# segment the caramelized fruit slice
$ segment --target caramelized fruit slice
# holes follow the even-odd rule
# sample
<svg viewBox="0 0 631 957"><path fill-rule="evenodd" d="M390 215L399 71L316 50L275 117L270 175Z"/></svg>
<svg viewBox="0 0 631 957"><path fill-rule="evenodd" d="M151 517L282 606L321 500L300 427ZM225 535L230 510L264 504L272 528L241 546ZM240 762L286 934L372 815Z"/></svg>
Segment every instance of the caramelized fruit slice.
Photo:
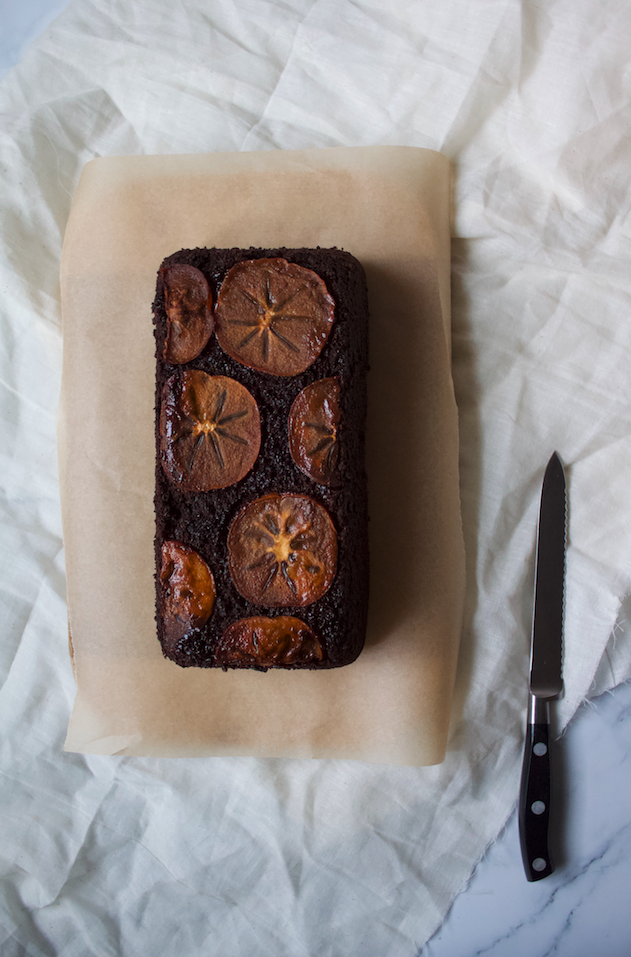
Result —
<svg viewBox="0 0 631 957"><path fill-rule="evenodd" d="M295 617L281 616L274 618L260 616L240 620L229 626L224 633L219 643L216 654L216 663L224 666L265 667L285 667L309 664L323 660L323 650L319 638L305 623Z"/></svg>
<svg viewBox="0 0 631 957"><path fill-rule="evenodd" d="M160 425L162 464L170 480L184 491L198 492L227 487L242 479L251 469L259 453L261 438L260 417L256 401L247 389L234 379L222 376L210 376L198 369L175 374L165 383L162 398Z"/></svg>
<svg viewBox="0 0 631 957"><path fill-rule="evenodd" d="M336 378L327 378L313 382L302 390L296 398L290 411L288 426L290 452L296 465L316 483L327 485L334 484L337 478L337 467L339 459L339 444L337 430L340 418L339 399L340 389Z"/></svg>
<svg viewBox="0 0 631 957"><path fill-rule="evenodd" d="M161 606L164 628L165 643L171 648L191 630L204 624L211 615L215 599L215 586L213 576L207 564L195 550L176 541L164 541L161 548L162 562L160 577L161 587Z"/></svg>
<svg viewBox="0 0 631 957"><path fill-rule="evenodd" d="M329 588L335 576L337 565L337 535L332 521L326 510L312 499L305 495L271 493L253 502L242 510L232 522L228 535L228 551L230 571L236 588L242 596L253 603L266 607L305 606L317 601Z"/></svg>
<svg viewBox="0 0 631 957"><path fill-rule="evenodd" d="M208 282L199 269L183 263L161 268L165 294L165 305L167 316L167 333L163 357L169 362L176 364L186 363L197 357L207 345L214 328L214 319L212 313L212 298Z"/></svg>
<svg viewBox="0 0 631 957"><path fill-rule="evenodd" d="M279 376L293 376L306 370L319 355L327 340L334 320L334 303L322 279L313 271L288 262L281 257L239 262L230 269L221 286L215 311L217 339L224 350L237 361L253 369Z"/></svg>

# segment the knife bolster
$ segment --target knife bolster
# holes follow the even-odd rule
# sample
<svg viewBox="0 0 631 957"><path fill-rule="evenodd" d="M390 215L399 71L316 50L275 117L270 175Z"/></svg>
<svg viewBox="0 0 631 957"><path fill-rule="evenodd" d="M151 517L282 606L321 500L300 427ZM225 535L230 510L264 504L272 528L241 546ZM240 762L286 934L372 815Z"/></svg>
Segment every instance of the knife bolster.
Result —
<svg viewBox="0 0 631 957"><path fill-rule="evenodd" d="M550 721L549 699L545 698L541 698L531 694L530 699L528 722L531 726L541 724L549 725Z"/></svg>

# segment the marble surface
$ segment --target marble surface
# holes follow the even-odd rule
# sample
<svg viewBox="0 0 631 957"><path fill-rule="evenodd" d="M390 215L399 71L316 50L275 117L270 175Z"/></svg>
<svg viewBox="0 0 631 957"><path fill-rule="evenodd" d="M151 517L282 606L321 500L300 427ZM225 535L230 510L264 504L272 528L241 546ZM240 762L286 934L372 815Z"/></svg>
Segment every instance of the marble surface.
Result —
<svg viewBox="0 0 631 957"><path fill-rule="evenodd" d="M69 0L0 0L0 79L13 66L17 63L25 50L69 4Z"/></svg>
<svg viewBox="0 0 631 957"><path fill-rule="evenodd" d="M516 811L480 863L465 890L456 899L443 924L418 957L545 957L627 957L631 952L631 909L628 902L631 879L631 685L624 685L583 705L563 736L551 745L553 781L551 800L552 830L550 845L557 869L546 879L530 884L526 881L521 864Z"/></svg>
<svg viewBox="0 0 631 957"><path fill-rule="evenodd" d="M530 885L523 874L515 812L497 841L488 850L465 889L457 896L442 926L415 957L473 957L478 954L493 957L542 957L553 954L559 957L627 957L631 952L631 908L628 903L631 872L631 686L624 686L583 706L562 738L551 749L554 776L552 802L554 834L550 843L557 863L554 875ZM0 0L0 77L19 60L26 48L68 4L68 0Z"/></svg>

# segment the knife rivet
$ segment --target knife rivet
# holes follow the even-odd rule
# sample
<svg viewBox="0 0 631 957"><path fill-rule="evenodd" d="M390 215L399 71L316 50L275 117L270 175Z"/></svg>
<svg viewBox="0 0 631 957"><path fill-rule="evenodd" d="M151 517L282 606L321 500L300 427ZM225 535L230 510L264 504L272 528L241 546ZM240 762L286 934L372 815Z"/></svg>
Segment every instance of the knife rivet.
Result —
<svg viewBox="0 0 631 957"><path fill-rule="evenodd" d="M539 742L534 745L533 749L533 753L537 756L543 756L547 753L548 749L546 745L541 742Z"/></svg>
<svg viewBox="0 0 631 957"><path fill-rule="evenodd" d="M531 810L534 814L538 815L542 814L546 810L546 806L544 802L540 801L535 801L531 806Z"/></svg>
<svg viewBox="0 0 631 957"><path fill-rule="evenodd" d="M544 870L547 866L547 862L542 858L538 857L532 861L532 866L533 870L539 872Z"/></svg>

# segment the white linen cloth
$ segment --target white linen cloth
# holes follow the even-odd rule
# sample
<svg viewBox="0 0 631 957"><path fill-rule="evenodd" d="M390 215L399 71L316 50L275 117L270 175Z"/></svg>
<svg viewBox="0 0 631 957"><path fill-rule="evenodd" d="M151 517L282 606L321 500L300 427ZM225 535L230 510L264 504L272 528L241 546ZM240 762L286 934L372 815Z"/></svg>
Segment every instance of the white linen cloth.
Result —
<svg viewBox="0 0 631 957"><path fill-rule="evenodd" d="M582 699L631 677L631 500L627 486L631 468L631 280L629 276L629 7L600 0L559 0L551 5L505 0L378 3L374 0L186 0L75 0L0 85L1 506L0 605L2 619L0 717L2 724L0 949L6 954L186 954L397 957L417 954L511 811L517 795L523 735L536 510L543 467L555 448L567 465L570 492L565 694L556 711L563 727ZM438 149L453 159L456 174L453 279L453 373L461 415L461 482L468 561L468 600L450 748L444 765L420 770L341 762L238 759L169 760L83 756L61 752L74 689L67 651L63 559L55 458L55 413L62 362L57 270L64 227L82 165L96 155L400 144Z"/></svg>

